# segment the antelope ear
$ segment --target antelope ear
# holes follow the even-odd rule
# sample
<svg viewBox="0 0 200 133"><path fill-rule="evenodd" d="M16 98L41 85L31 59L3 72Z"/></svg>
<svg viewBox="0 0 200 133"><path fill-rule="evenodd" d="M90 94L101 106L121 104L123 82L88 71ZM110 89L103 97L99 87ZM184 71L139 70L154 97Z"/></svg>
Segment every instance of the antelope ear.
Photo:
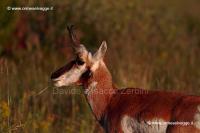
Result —
<svg viewBox="0 0 200 133"><path fill-rule="evenodd" d="M107 45L106 41L103 41L99 49L98 50L93 56L94 61L97 61L103 59L104 56L107 50Z"/></svg>

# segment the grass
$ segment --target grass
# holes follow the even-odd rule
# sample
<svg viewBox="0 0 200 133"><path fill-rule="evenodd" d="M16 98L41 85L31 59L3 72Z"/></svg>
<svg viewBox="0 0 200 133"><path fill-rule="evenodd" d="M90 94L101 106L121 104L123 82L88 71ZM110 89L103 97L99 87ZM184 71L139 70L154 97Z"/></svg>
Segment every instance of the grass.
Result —
<svg viewBox="0 0 200 133"><path fill-rule="evenodd" d="M122 1L117 2L113 1L109 3L105 0L99 1L88 0L86 5L82 0L76 2L70 0L66 2L51 2L46 4L55 5L55 11L43 13L39 12L26 12L24 13L16 12L16 18L13 18L14 13L10 14L11 17L4 17L9 15L7 11L1 16L1 20L5 20L1 29L0 36L2 40L0 48L0 132L47 133L63 132L72 133L97 133L102 131L91 112L82 93L81 88L73 88L65 87L58 90L52 86L49 80L50 74L57 68L68 62L72 57L72 53L66 31L66 24L72 22L79 26L78 35L87 48L93 51L100 45L102 40L106 40L108 44L108 50L105 60L113 76L113 81L119 88L132 87L168 91L177 91L191 94L200 95L200 52L200 23L198 1L194 0L189 1L187 0L180 2L176 0L166 2L159 0L152 1L142 0L130 1L126 3ZM24 36L24 40L27 46L26 48L19 48L21 40L20 35ZM23 5L26 1L21 2L23 3L13 2L17 5ZM16 33L17 29L19 33Z"/></svg>
<svg viewBox="0 0 200 133"><path fill-rule="evenodd" d="M54 54L42 55L40 59L38 57L38 53L37 52L30 55L24 55L23 59L16 62L10 61L6 59L1 59L1 78L0 82L1 86L1 95L0 99L1 117L0 131L3 132L13 132L11 131L34 133L39 132L43 133L48 132L58 132L57 129L60 129L59 132L85 132L92 133L97 127L94 118L88 108L83 95L81 95L81 91L76 90L76 94L72 95L64 93L68 88L63 88L60 90L55 90L49 82L49 78L51 73L55 69L58 64L65 62L64 60L57 60L62 58ZM47 60L43 59L47 57L49 58ZM44 90L42 89L48 88L48 89Z"/></svg>

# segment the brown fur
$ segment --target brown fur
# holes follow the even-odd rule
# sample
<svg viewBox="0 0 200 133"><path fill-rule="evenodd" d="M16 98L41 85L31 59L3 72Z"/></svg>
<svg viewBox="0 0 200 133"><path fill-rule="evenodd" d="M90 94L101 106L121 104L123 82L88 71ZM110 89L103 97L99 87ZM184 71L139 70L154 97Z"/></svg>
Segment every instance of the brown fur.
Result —
<svg viewBox="0 0 200 133"><path fill-rule="evenodd" d="M112 81L112 77L109 71L101 59L99 66L95 70L91 71L92 64L88 58L88 55L81 59L86 62L86 66L87 70L84 72L80 78L75 84L84 86L85 91L89 90L89 93L85 95L94 115L104 129L108 133L122 133L121 121L124 116L128 116L132 118L138 122L152 120L156 118L163 120L166 122L193 122L196 113L200 113L197 108L200 104L200 97L194 96L188 96L184 94L172 92L154 91L149 91L141 89L135 88L118 89L113 85ZM195 133L199 133L200 129L199 129L193 125L184 126L180 125L168 125L166 132L169 133L186 133L190 132ZM57 78L77 65L77 60L75 60L54 72L51 77L53 79ZM95 88L89 89L91 84L97 82Z"/></svg>
<svg viewBox="0 0 200 133"><path fill-rule="evenodd" d="M139 121L146 120L144 121L150 120L154 118L160 118L168 122L171 121L178 121L189 122L193 121L194 115L196 113L197 107L200 103L200 98L193 96L187 96L183 94L173 92L153 91L148 91L141 89L135 88L131 88L116 90L112 83L112 78L107 68L101 65L93 74L93 77L83 82L85 89L89 83L93 81L97 81L98 83L96 88L94 92L88 96L86 95L88 102L93 101L95 105L95 108L93 108L93 113L97 119L107 132L112 133L122 133L122 131L120 123L123 116L127 115L132 117ZM191 130L194 132L200 132L200 131L193 126L177 126L168 126L167 133L177 133L181 130L181 133L186 133ZM97 93L102 91L102 90L106 93Z"/></svg>

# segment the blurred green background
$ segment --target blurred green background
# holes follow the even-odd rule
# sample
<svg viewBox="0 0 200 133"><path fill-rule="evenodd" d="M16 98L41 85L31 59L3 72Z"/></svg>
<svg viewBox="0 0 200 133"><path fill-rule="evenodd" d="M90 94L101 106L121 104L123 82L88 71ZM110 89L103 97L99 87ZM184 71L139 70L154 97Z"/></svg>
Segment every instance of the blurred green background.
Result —
<svg viewBox="0 0 200 133"><path fill-rule="evenodd" d="M73 56L71 45L66 28L67 24L74 24L77 28L76 32L81 41L86 47L92 51L96 50L103 40L106 40L108 44L108 51L106 55L106 62L113 76L113 80L119 88L128 87L138 87L148 89L184 92L188 94L193 94L200 95L200 8L200 0L130 0L126 1L120 0L67 0L63 1L49 0L45 0L41 1L37 0L5 0L0 2L0 132L5 133L9 132L28 133L101 133L102 129L98 125L93 116L79 87L76 94L55 94L49 80L50 74L57 68L68 62ZM33 6L44 6L53 7L52 11L7 11L8 6L12 7ZM62 88L64 92L68 88ZM48 90L42 91L45 87Z"/></svg>

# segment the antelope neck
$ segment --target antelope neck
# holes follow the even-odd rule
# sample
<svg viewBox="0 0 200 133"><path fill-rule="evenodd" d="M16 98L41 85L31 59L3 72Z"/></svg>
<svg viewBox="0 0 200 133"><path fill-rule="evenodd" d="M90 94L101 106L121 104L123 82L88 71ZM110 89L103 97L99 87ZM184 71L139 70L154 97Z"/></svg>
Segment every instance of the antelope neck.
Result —
<svg viewBox="0 0 200 133"><path fill-rule="evenodd" d="M98 121L100 121L105 114L108 106L112 97L116 90L114 88L112 82L112 78L110 73L104 63L99 65L98 69L97 69L93 72L93 76L84 83L84 88L86 92L85 94L87 101L88 102L93 113Z"/></svg>

